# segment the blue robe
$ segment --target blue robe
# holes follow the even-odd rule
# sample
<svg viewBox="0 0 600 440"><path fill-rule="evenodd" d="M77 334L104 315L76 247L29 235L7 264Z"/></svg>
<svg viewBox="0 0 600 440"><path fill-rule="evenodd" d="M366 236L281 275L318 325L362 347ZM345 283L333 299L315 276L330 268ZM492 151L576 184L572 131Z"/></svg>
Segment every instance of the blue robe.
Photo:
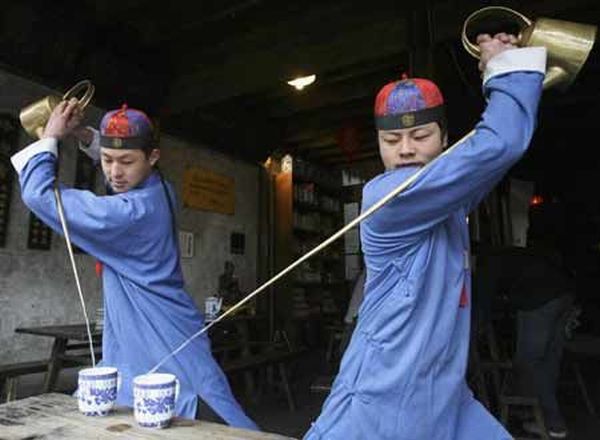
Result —
<svg viewBox="0 0 600 440"><path fill-rule="evenodd" d="M484 90L489 102L474 135L452 152L432 165L406 190L361 224L361 239L367 271L364 299L360 309L357 325L321 414L304 439L349 440L490 440L511 439L510 435L474 398L465 381L469 342L470 304L469 239L466 218L470 211L524 153L533 133L543 74L532 70L494 75L486 81ZM364 185L363 210L367 209L397 187L418 169L413 167L387 171Z"/></svg>
<svg viewBox="0 0 600 440"><path fill-rule="evenodd" d="M122 383L117 396L117 403L131 407L133 403L132 382L135 376L146 373L181 343L204 326L204 318L184 288L184 282L167 198L158 173L154 172L137 187L125 193L99 197L92 192L59 186L71 237L73 243L103 263L104 311L103 357L101 365L118 367ZM195 418L198 395L230 425L250 429L259 429L246 415L233 396L224 374L212 356L208 337L205 333L164 364L159 371L175 374L180 382L180 393L176 406L176 414L188 418ZM55 180L57 141L49 137L36 142L15 155L12 160L19 174L23 201L41 220L57 232L62 233L58 217L53 187Z"/></svg>

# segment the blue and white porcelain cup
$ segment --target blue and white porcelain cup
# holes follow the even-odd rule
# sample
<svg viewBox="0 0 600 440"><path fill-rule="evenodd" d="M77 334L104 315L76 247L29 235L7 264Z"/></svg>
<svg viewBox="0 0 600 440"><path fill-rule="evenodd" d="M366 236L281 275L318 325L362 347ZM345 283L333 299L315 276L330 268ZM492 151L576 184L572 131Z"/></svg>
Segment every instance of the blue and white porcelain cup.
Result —
<svg viewBox="0 0 600 440"><path fill-rule="evenodd" d="M118 370L113 367L96 367L94 368L87 368L79 371L78 380L78 390L77 392L79 411L88 416L105 416L114 408L117 396L118 376Z"/></svg>
<svg viewBox="0 0 600 440"><path fill-rule="evenodd" d="M174 374L154 373L135 377L133 382L134 404L134 416L136 421L140 426L148 428L164 428L169 426L175 410L175 403L178 397L179 391L179 382Z"/></svg>

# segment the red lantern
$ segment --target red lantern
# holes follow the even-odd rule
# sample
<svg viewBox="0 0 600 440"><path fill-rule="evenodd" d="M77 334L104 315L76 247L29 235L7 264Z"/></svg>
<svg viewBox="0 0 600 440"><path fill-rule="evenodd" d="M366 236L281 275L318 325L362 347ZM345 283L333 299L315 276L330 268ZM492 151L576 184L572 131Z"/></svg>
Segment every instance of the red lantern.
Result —
<svg viewBox="0 0 600 440"><path fill-rule="evenodd" d="M544 202L544 200L542 196L540 195L533 195L530 201L530 206L534 207L542 205Z"/></svg>
<svg viewBox="0 0 600 440"><path fill-rule="evenodd" d="M337 142L338 146L346 156L348 161L351 162L354 160L354 156L360 148L360 134L359 130L355 124L347 123L341 127L338 131L337 136Z"/></svg>

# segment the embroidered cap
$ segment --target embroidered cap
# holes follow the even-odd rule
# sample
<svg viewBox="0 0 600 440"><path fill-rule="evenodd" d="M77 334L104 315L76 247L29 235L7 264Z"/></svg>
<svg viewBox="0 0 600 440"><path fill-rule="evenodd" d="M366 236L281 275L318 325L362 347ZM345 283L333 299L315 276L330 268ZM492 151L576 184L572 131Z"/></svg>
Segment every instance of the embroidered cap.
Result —
<svg viewBox="0 0 600 440"><path fill-rule="evenodd" d="M102 119L100 126L100 145L105 148L124 149L143 149L151 147L154 142L154 128L152 123L146 114L139 110L128 108L125 103L120 109L107 112Z"/></svg>
<svg viewBox="0 0 600 440"><path fill-rule="evenodd" d="M441 93L436 84L429 80L420 78L405 78L386 84L378 93L375 102L375 125L378 130L387 130L402 129L434 122L442 123L445 119L444 101Z"/></svg>

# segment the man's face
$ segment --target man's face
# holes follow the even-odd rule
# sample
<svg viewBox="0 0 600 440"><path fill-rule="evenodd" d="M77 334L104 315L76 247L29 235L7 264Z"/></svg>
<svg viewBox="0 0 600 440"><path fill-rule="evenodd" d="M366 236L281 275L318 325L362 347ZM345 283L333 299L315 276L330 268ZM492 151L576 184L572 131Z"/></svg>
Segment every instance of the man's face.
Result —
<svg viewBox="0 0 600 440"><path fill-rule="evenodd" d="M123 150L108 148L101 148L101 165L106 179L115 193L122 193L130 190L134 188L144 181L152 172L152 168L160 156L160 151L155 149L148 155L140 149L127 149Z"/></svg>
<svg viewBox="0 0 600 440"><path fill-rule="evenodd" d="M435 122L430 123L410 128L391 130L378 130L378 136L380 155L386 170L390 170L406 166L423 166L438 156L443 150L447 143L446 135L442 136L440 126Z"/></svg>

